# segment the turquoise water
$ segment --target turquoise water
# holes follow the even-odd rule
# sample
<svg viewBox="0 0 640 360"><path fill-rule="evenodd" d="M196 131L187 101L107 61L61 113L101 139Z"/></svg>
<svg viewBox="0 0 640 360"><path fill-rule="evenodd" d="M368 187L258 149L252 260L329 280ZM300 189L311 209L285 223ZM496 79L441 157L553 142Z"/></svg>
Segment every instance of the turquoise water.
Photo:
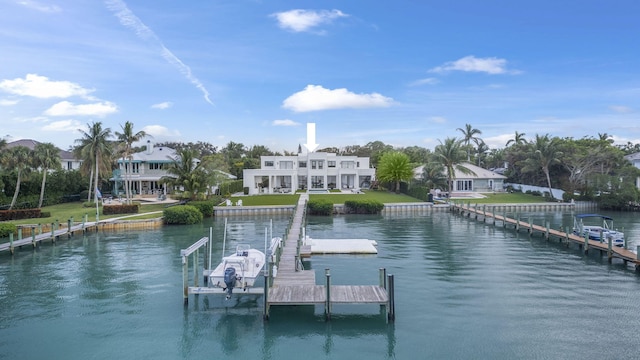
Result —
<svg viewBox="0 0 640 360"><path fill-rule="evenodd" d="M55 246L47 243L35 251L26 247L12 256L0 253L0 359L206 359L361 359L608 359L635 358L640 350L640 276L617 260L612 264L598 254L583 255L575 245L567 249L565 245L445 213L422 216L411 215L316 217L309 218L308 233L315 238L368 238L378 241L378 256L315 256L305 265L316 270L318 282L324 280L324 268L331 268L332 284L377 284L381 266L396 278L396 323L386 324L384 312L378 305L335 305L333 320L325 323L322 307L272 307L270 322L262 322L262 297L237 297L228 301L216 296L192 296L187 307L183 306L180 250L206 235L212 225L215 240L214 260L222 256L223 221L217 218L197 227L165 227L160 230L117 233L93 233L59 241ZM242 239L249 239L255 247L263 247L265 229L272 219L265 217L229 218L227 250ZM613 214L619 227L624 227L628 238L640 242L640 219L637 214ZM521 215L552 222L554 227L571 224L571 213L533 213ZM274 234L283 234L288 218L273 218Z"/></svg>

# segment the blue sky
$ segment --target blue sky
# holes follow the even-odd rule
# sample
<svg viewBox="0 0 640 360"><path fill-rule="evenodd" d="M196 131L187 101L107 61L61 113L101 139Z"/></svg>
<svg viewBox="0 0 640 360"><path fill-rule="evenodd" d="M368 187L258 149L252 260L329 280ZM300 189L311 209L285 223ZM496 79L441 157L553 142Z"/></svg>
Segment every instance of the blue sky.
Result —
<svg viewBox="0 0 640 360"><path fill-rule="evenodd" d="M0 136L10 141L28 138L69 148L89 122L99 121L116 132L127 121L153 135L153 141L204 141L222 147L230 141L251 145L264 145L275 151L294 151L307 140L307 123L316 123L316 139L320 147L359 145L378 140L397 147L422 146L431 149L447 137L461 137L459 129L470 123L491 148L500 148L518 131L530 139L539 134L578 138L607 133L618 143L640 143L640 49L638 45L640 2L633 0L558 0L342 1L219 0L211 1L128 0L86 1L0 0Z"/></svg>

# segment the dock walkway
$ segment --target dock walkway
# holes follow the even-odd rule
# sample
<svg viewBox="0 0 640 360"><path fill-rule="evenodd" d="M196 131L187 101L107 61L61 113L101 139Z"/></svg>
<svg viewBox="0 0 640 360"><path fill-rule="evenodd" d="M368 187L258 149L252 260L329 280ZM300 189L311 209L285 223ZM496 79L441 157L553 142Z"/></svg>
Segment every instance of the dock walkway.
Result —
<svg viewBox="0 0 640 360"><path fill-rule="evenodd" d="M611 241L607 242L602 242L573 234L567 226L564 230L558 230L552 229L549 223L538 225L520 220L520 218L509 218L506 214L500 215L487 210L487 206L475 206L460 204L451 204L451 210L459 213L468 217L474 216L476 220L482 219L483 222L492 221L495 226L498 221L503 227L512 226L517 232L521 229L525 230L531 235L537 232L542 234L547 239L553 237L565 242L567 246L571 243L577 244L580 248L584 248L585 254L591 249L597 250L608 255L609 263L614 258L622 259L625 263L630 262L635 265L636 270L640 270L640 259L637 254L640 254L640 245L636 253L623 247L612 246Z"/></svg>
<svg viewBox="0 0 640 360"><path fill-rule="evenodd" d="M389 275L389 281L385 278L386 273L381 268L380 285L331 285L329 269L325 269L325 285L316 285L315 270L306 270L302 267L301 254L310 253L310 249L301 248L302 231L304 227L306 202L308 201L308 194L302 194L296 207L290 229L285 240L277 270L277 275L265 298L265 319L269 318L269 307L277 305L325 305L325 316L330 320L332 304L380 304L386 306L388 320L393 321L395 317L393 298L393 276Z"/></svg>

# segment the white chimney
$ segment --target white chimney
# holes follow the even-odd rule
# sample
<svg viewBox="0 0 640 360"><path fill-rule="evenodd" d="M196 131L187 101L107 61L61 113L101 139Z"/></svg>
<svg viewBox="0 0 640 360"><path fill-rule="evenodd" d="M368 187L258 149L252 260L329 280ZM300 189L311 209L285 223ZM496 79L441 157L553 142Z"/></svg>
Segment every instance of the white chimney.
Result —
<svg viewBox="0 0 640 360"><path fill-rule="evenodd" d="M150 140L147 140L146 150L146 154L149 155L151 155L153 152L153 145Z"/></svg>

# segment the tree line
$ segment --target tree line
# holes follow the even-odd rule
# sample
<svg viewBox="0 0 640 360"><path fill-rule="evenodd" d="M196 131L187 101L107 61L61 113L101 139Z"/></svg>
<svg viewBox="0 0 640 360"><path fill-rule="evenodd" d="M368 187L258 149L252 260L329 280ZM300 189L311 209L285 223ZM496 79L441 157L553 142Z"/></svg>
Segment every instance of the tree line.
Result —
<svg viewBox="0 0 640 360"><path fill-rule="evenodd" d="M625 204L638 204L639 196L635 183L640 171L624 159L625 155L640 152L640 144L614 145L610 135L586 136L580 139L555 137L548 134L536 134L530 138L518 132L501 148L491 149L481 137L482 131L468 124L455 130L462 136L445 138L432 150L420 146L396 147L375 140L366 144L324 148L316 151L371 158L370 163L376 170L377 181L393 191L410 188L439 189L451 192L455 171L471 174L468 164L500 171L507 177L507 182L563 189L569 198L597 200L604 206L619 207ZM127 202L132 198L129 174L133 154L145 148L133 146L150 136L143 131L134 131L133 123L127 122L114 132L109 128L104 128L101 122L92 122L80 131L81 136L70 149L83 163L78 171L61 170L58 150L50 143L38 144L33 150L20 146L6 148L6 140L0 140L0 203L12 208L23 199L37 198L37 206L41 208L48 198L82 192L86 192L87 201L98 199L95 189L110 189L109 179L119 160L125 165L123 177ZM299 144L297 151L274 152L264 145L249 146L231 141L220 148L205 141L193 142L166 142L155 144L175 149L177 154L166 171L171 175L161 179L165 183L180 190L181 197L200 198L208 196L211 186L220 183L229 173L241 180L243 170L260 168L260 156L295 155L303 150ZM423 166L423 172L416 177L413 169ZM56 181L50 186L46 186L52 177ZM556 200L549 189L550 200ZM69 181L57 181L68 176Z"/></svg>

